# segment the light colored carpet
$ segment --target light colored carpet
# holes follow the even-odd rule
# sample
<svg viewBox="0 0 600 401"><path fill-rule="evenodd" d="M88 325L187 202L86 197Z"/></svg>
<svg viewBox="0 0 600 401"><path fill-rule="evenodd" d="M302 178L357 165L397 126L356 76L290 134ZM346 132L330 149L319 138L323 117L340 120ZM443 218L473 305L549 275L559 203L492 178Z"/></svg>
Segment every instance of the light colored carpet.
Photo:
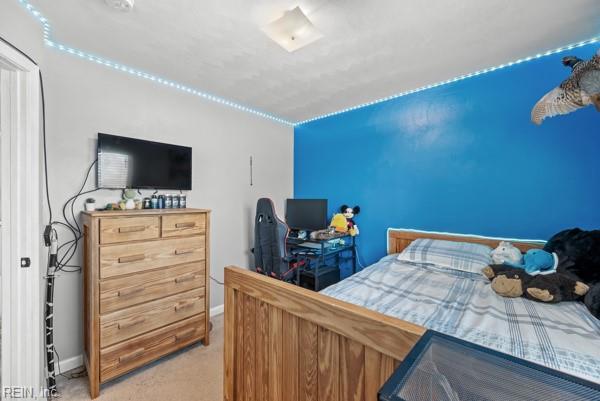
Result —
<svg viewBox="0 0 600 401"><path fill-rule="evenodd" d="M211 335L211 344L207 347L197 344L169 356L163 358L151 364L101 386L100 395L96 400L101 401L127 401L131 400L156 401L219 401L223 399L222 393L223 379L223 315L212 318L213 328ZM87 377L67 380L61 377L58 381L58 388L61 395L60 400L67 401L89 400Z"/></svg>

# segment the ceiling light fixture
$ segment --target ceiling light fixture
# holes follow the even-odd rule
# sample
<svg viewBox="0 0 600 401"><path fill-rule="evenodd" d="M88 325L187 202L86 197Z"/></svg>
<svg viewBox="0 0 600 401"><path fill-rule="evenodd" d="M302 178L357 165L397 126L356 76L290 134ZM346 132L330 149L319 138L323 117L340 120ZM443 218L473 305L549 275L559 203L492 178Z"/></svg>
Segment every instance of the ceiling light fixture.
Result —
<svg viewBox="0 0 600 401"><path fill-rule="evenodd" d="M110 7L117 10L127 12L131 11L133 9L134 3L135 0L105 0L106 4Z"/></svg>
<svg viewBox="0 0 600 401"><path fill-rule="evenodd" d="M273 21L262 28L262 31L274 41L289 52L293 52L310 44L323 37L323 36L315 27L299 7L286 11L283 16Z"/></svg>

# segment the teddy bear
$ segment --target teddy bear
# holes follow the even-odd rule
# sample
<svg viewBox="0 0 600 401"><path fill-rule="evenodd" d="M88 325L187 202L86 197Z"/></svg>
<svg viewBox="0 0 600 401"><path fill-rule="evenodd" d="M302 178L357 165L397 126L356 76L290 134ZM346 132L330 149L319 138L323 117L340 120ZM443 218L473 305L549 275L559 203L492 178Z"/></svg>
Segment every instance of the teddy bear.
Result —
<svg viewBox="0 0 600 401"><path fill-rule="evenodd" d="M521 251L509 242L505 241L501 241L497 247L491 253L492 260L496 264L503 264L507 262L517 263L521 260L522 256Z"/></svg>
<svg viewBox="0 0 600 401"><path fill-rule="evenodd" d="M506 297L523 297L536 301L548 303L556 303L564 301L575 301L580 299L591 289L587 285L580 281L576 280L565 274L558 273L531 275L521 268L503 264L486 266L483 270L483 274L492 281L491 288L499 295Z"/></svg>

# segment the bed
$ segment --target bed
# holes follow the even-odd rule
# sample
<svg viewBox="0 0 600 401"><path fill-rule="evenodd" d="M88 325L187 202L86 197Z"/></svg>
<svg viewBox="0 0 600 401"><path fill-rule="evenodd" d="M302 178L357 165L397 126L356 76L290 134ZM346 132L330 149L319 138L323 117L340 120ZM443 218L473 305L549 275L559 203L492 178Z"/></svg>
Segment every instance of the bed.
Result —
<svg viewBox="0 0 600 401"><path fill-rule="evenodd" d="M422 326L558 370L596 382L600 382L600 322L590 314L582 303L568 302L557 304L545 304L521 298L502 298L493 292L487 279L480 274L472 275L428 265L397 261L394 253L360 272L321 292L326 295Z"/></svg>
<svg viewBox="0 0 600 401"><path fill-rule="evenodd" d="M353 276L319 293L309 291L237 268L226 268L225 337L225 400L356 400L375 401L379 388L428 328L448 334L596 382L600 382L600 324L581 304L573 303L546 305L522 299L505 299L494 294L483 276L451 271L434 266L396 261L396 255L417 238L432 238L483 244L495 247L499 239L391 229L388 234L388 256ZM514 241L515 245L523 251L543 246L538 241Z"/></svg>

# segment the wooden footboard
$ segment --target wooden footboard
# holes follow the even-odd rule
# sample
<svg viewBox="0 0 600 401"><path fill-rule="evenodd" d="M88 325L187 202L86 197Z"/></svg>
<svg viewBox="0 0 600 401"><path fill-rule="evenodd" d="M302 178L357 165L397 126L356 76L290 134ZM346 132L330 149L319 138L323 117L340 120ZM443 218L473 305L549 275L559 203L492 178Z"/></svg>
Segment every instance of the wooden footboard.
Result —
<svg viewBox="0 0 600 401"><path fill-rule="evenodd" d="M301 401L305 400L336 401L376 401L377 391L424 333L425 328L320 294L236 267L227 267L225 271L225 354L224 401ZM399 253L416 238L426 238L478 243L495 248L502 239L478 236L395 229L389 229L388 234L388 253ZM522 251L543 247L544 241L509 240Z"/></svg>
<svg viewBox="0 0 600 401"><path fill-rule="evenodd" d="M229 401L300 401L304 400L339 401L375 401L380 387L426 330L422 327L390 317L236 267L227 267L225 271L225 339L224 362L224 400Z"/></svg>

